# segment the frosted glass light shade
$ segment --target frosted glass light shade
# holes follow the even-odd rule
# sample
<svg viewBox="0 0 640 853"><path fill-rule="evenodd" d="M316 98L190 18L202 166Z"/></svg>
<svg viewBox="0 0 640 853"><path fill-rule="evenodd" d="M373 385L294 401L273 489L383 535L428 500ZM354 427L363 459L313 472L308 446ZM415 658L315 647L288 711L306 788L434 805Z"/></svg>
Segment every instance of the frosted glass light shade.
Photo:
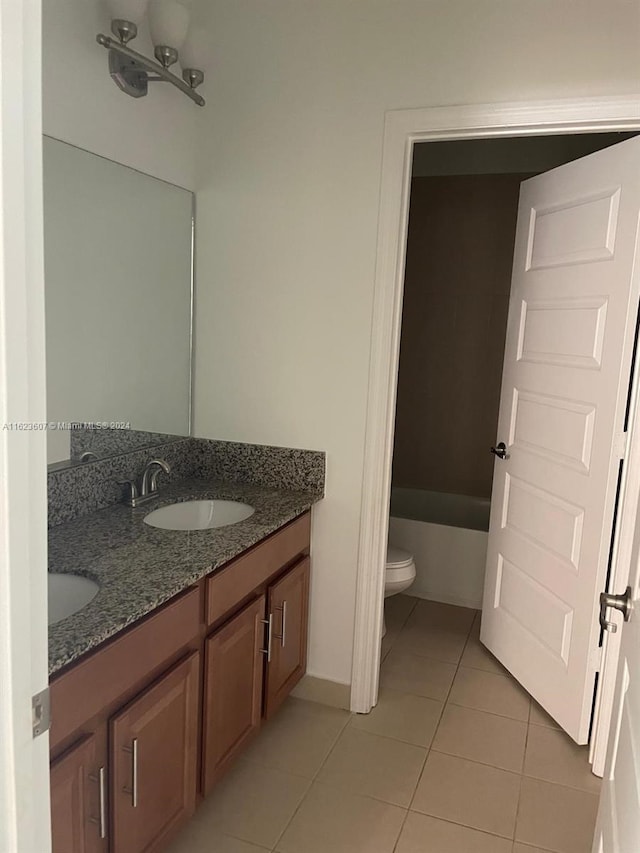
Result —
<svg viewBox="0 0 640 853"><path fill-rule="evenodd" d="M206 71L210 52L210 43L208 33L200 28L196 28L191 24L186 38L180 50L180 63L183 69L195 69Z"/></svg>
<svg viewBox="0 0 640 853"><path fill-rule="evenodd" d="M148 0L107 0L107 6L110 12L111 20L119 19L128 21L134 23L139 26L143 20L148 2Z"/></svg>
<svg viewBox="0 0 640 853"><path fill-rule="evenodd" d="M149 7L149 24L152 42L156 46L168 46L179 51L185 39L189 24L189 12L183 5L175 0L151 0Z"/></svg>

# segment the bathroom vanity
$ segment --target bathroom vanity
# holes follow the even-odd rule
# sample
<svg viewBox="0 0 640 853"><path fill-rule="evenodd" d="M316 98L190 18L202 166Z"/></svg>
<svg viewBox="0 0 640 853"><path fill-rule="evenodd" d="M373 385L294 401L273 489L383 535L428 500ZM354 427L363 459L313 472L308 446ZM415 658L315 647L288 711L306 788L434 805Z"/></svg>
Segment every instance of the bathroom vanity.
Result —
<svg viewBox="0 0 640 853"><path fill-rule="evenodd" d="M70 655L74 658L52 674L50 685L52 725L50 734L53 850L68 853L131 853L161 851L259 730L263 720L272 716L305 671L309 583L310 503L299 496L283 499L278 509L285 520L302 506L302 513L278 526L277 509L268 516L267 526L276 530L261 538L262 524L243 524L213 532L179 533L188 555L168 559L177 564L207 548L207 535L212 549L209 566L192 565L185 573L185 588L156 607L153 595L147 595L147 604L125 600L122 609L146 606L149 611L96 647L78 654L69 650L83 648L80 636L71 641L64 621L60 623L57 650L53 625L52 667ZM69 543L71 529L87 528L84 544L69 548L72 562L95 537L95 524L119 518L122 525L111 540L117 551L124 535L127 558L134 561L136 544L149 587L156 584L155 595L162 598L162 579L170 590L175 584L176 570L144 569L154 552L160 560L162 539L176 532L140 528L141 520L123 514L124 507L115 507L55 529L52 534ZM111 597L121 595L103 577L105 597L101 608L98 596L85 610L93 609L103 619ZM237 554L225 560L232 539ZM79 614L76 627L91 624ZM105 622L98 619L97 630L104 633ZM250 498L259 504L255 488ZM114 585L127 584L124 575ZM193 582L193 570L202 575ZM244 543L258 537L248 548Z"/></svg>
<svg viewBox="0 0 640 853"><path fill-rule="evenodd" d="M194 194L53 139L44 139L45 272L47 296L47 421L56 427L48 431L50 732L53 853L154 853L163 849L305 673L309 591L310 509L324 494L325 457L323 452L195 438L192 433Z"/></svg>

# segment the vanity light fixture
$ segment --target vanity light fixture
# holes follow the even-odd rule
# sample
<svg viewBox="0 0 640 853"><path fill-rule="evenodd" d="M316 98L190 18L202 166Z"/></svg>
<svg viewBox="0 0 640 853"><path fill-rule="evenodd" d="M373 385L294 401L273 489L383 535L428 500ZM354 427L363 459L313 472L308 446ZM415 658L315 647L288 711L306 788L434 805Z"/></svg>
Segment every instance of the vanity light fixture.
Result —
<svg viewBox="0 0 640 853"><path fill-rule="evenodd" d="M189 11L177 0L150 0L148 13L149 25L156 61L148 58L129 47L128 43L137 36L138 28L144 19L148 0L107 0L111 15L111 31L116 38L102 34L96 36L97 42L109 51L109 71L114 81L122 91L135 98L146 96L149 82L169 82L185 93L199 106L204 106L205 100L195 89L205 80L202 59L206 54L206 44L203 33L189 26ZM179 61L182 68L182 79L168 69Z"/></svg>

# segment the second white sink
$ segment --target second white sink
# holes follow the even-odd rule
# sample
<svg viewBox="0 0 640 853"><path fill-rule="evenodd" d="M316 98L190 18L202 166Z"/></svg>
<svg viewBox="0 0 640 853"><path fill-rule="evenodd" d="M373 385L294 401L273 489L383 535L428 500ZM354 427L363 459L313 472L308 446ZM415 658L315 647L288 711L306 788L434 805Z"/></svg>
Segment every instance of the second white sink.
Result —
<svg viewBox="0 0 640 853"><path fill-rule="evenodd" d="M48 573L48 624L52 625L77 612L89 603L99 591L99 585L87 577L64 573Z"/></svg>
<svg viewBox="0 0 640 853"><path fill-rule="evenodd" d="M180 502L166 506L149 513L144 519L145 523L154 527L173 530L198 530L216 528L234 524L242 521L254 514L255 509L249 505L240 502L225 500L196 500Z"/></svg>

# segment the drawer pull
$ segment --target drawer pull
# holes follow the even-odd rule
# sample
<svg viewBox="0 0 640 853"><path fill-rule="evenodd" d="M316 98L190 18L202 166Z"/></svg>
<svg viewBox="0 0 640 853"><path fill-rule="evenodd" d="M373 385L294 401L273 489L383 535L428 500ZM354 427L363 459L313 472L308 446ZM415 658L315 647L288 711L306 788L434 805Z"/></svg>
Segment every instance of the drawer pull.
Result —
<svg viewBox="0 0 640 853"><path fill-rule="evenodd" d="M123 787L124 792L131 795L131 803L133 808L137 808L138 802L138 738L132 738L132 747L123 747L124 752L132 755L132 784L131 788Z"/></svg>
<svg viewBox="0 0 640 853"><path fill-rule="evenodd" d="M273 614L270 612L268 619L262 619L260 623L267 625L267 649L260 649L261 653L266 655L268 664L271 661L272 645Z"/></svg>
<svg viewBox="0 0 640 853"><path fill-rule="evenodd" d="M90 822L99 826L99 835L100 839L106 839L106 796L105 773L105 767L100 767L98 776L91 774L89 776L90 781L99 784L99 819L93 818L89 818Z"/></svg>

